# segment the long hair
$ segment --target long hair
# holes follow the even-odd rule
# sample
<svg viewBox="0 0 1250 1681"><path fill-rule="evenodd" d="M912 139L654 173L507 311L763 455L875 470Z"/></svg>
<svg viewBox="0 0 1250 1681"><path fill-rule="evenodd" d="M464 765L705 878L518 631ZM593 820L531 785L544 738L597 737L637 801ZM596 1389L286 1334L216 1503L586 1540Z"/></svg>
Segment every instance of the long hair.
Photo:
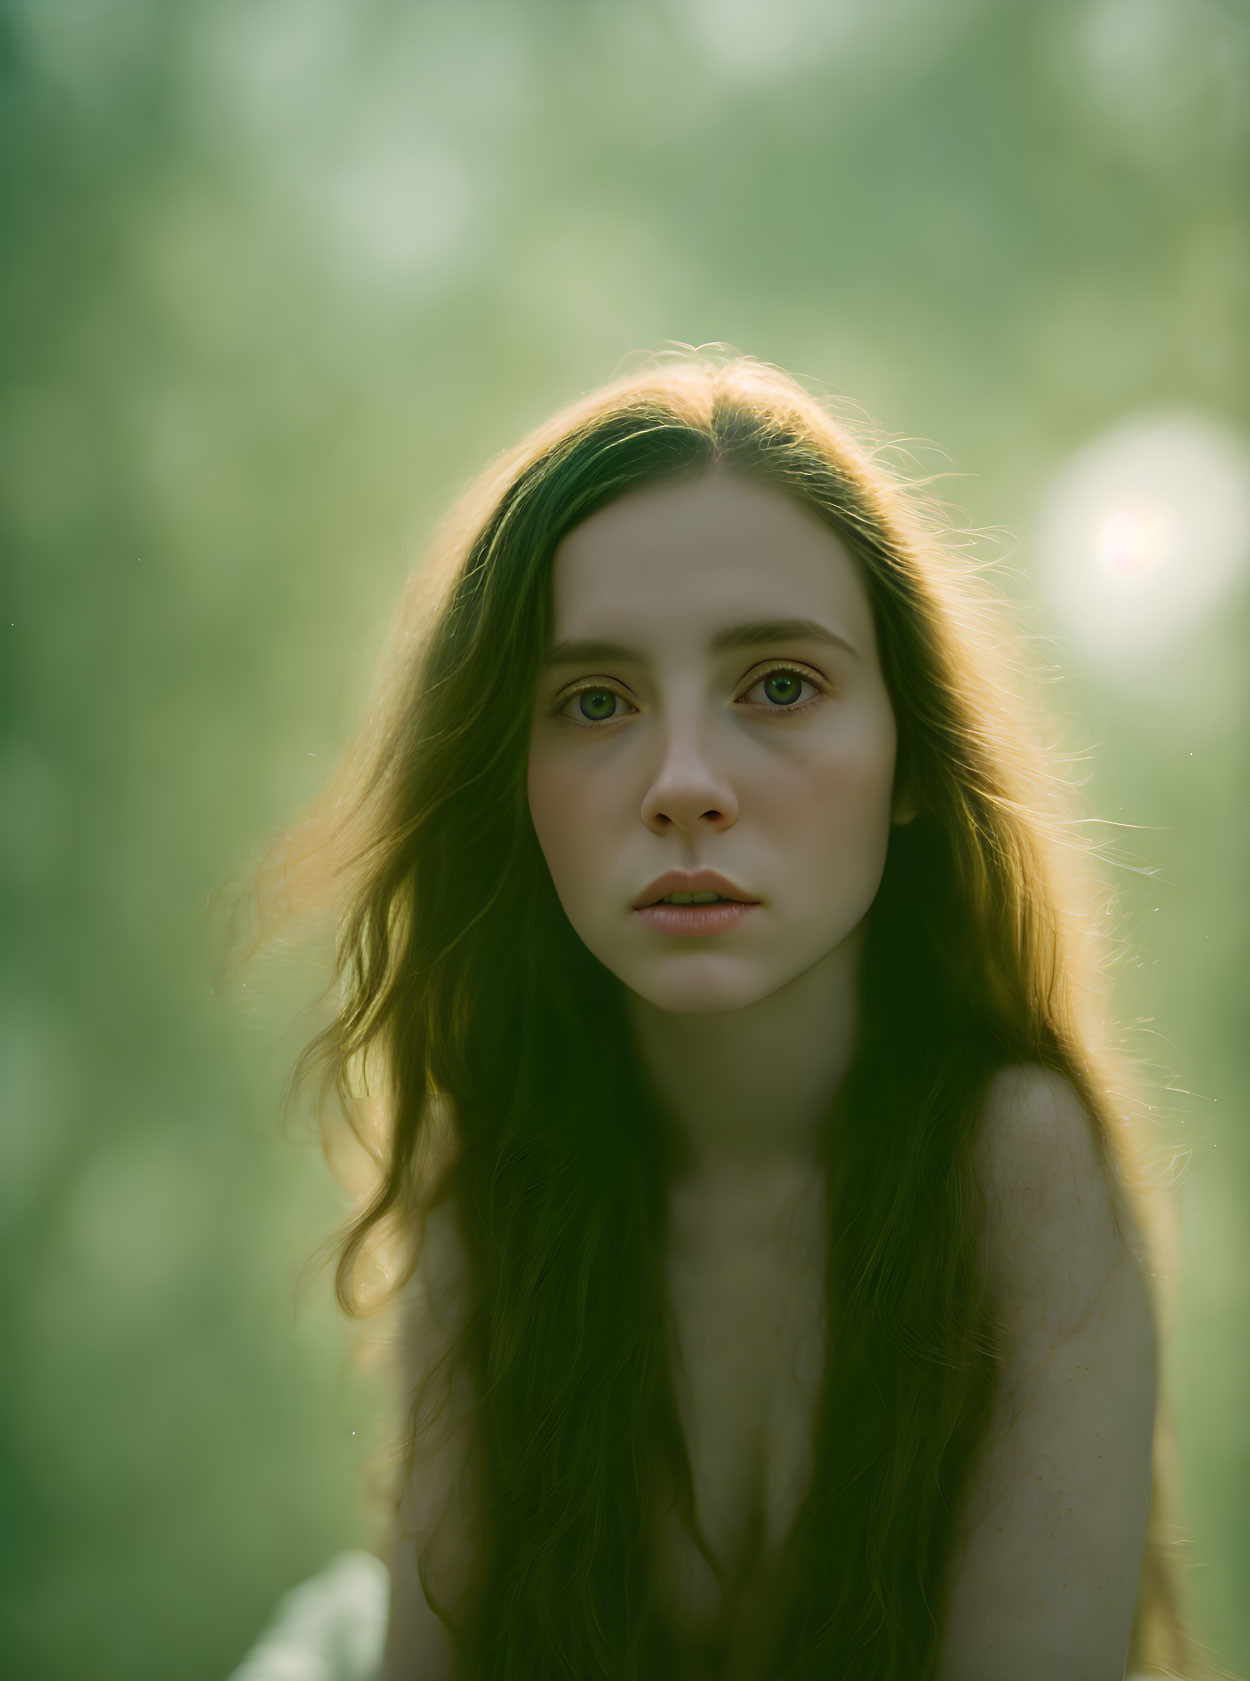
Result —
<svg viewBox="0 0 1250 1681"><path fill-rule="evenodd" d="M980 1260L986 1209L974 1156L989 1080L1004 1064L1038 1063L1069 1078L1082 1098L1122 1235L1147 1254L1157 1316L1166 1322L1177 1226L1151 1161L1152 1112L1135 1061L1106 1015L1113 896L1096 870L1072 784L1041 739L1024 637L925 491L928 481L887 464L888 443L770 364L709 352L661 355L566 409L492 463L460 499L406 588L361 725L320 797L274 842L255 879L262 942L283 917L315 907L334 919L336 1007L296 1062L296 1089L317 1069L366 1152L358 1203L339 1238L336 1290L345 1312L363 1313L359 1282L370 1268L393 1291L413 1274L428 1212L450 1197L469 1268L468 1310L452 1355L474 1379L473 1435L484 1471L483 1540L471 1594L438 1612L455 1631L463 1681L565 1675L588 1681L693 1674L695 1658L661 1612L655 1581L656 1506L661 1486L711 1568L723 1574L694 1514L691 1469L667 1362L663 1250L671 1143L627 1032L620 983L581 945L558 900L528 814L526 771L533 690L551 629L553 555L562 538L595 511L641 485L723 470L769 485L813 511L851 551L868 594L898 733L897 783L912 790L920 815L892 831L882 882L865 924L857 1044L825 1126L828 1347L816 1414L812 1482L729 1672L743 1681L784 1681L846 1672L864 1681L920 1681L935 1674L959 1499L987 1432L999 1381L999 1338ZM1194 1676L1199 1662L1177 1602L1168 1491L1175 1472L1167 1397L1157 1412L1152 1508L1129 1663ZM415 1405L406 1425L410 1455L421 1427Z"/></svg>

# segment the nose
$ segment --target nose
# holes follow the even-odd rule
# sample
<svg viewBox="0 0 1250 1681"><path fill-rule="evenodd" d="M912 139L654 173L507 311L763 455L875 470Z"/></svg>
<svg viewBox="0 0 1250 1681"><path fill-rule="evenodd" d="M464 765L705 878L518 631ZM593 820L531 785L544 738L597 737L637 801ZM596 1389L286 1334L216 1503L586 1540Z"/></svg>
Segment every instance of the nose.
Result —
<svg viewBox="0 0 1250 1681"><path fill-rule="evenodd" d="M713 763L699 739L697 725L690 723L680 727L669 727L664 740L660 763L645 792L640 815L647 827L660 834L670 827L694 833L701 827L720 829L730 827L738 818L738 799L731 781L721 766Z"/></svg>

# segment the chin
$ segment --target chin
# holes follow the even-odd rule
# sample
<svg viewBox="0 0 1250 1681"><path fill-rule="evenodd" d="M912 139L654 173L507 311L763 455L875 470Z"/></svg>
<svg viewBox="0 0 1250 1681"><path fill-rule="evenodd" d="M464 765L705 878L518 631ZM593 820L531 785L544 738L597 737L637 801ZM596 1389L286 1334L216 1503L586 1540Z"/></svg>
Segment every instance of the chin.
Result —
<svg viewBox="0 0 1250 1681"><path fill-rule="evenodd" d="M769 994L775 987L761 984L759 978L741 974L705 975L653 977L618 977L629 990L656 1009L675 1014L708 1014L733 1011L748 1007Z"/></svg>

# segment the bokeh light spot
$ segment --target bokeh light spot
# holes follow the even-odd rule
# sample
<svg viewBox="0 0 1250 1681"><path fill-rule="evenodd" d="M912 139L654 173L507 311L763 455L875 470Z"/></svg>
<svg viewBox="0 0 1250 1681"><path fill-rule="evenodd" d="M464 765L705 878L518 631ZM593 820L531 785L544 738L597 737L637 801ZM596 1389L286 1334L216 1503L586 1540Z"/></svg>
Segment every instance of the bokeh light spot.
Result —
<svg viewBox="0 0 1250 1681"><path fill-rule="evenodd" d="M1241 436L1201 411L1177 411L1129 418L1085 446L1060 469L1045 495L1037 535L1040 589L1076 649L1094 669L1124 671L1179 641L1208 619L1243 581L1250 552L1250 450Z"/></svg>

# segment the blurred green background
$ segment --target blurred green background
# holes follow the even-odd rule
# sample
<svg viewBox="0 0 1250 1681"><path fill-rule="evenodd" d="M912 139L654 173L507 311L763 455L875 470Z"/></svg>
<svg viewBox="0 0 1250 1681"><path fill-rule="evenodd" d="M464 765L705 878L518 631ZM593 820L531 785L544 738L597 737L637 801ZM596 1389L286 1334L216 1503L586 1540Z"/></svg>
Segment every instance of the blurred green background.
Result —
<svg viewBox="0 0 1250 1681"><path fill-rule="evenodd" d="M1177 1417L1193 1609L1222 1660L1250 1673L1250 1404L1246 965L1250 789L1246 299L1250 294L1250 20L1239 0L554 0L352 4L344 0L12 0L0 8L3 357L0 466L6 547L3 786L6 898L2 1223L7 1304L2 1491L7 1673L24 1678L217 1681L238 1662L282 1592L345 1547L377 1545L365 1508L365 1464L380 1442L382 1407L322 1276L300 1292L296 1275L347 1206L313 1146L281 1135L277 1107L318 975L308 961L250 1010L212 996L206 899L314 791L346 734L390 606L431 525L487 457L646 348L719 341L788 368L857 404L910 447L961 525L989 530L1055 675L1048 692L1093 810L1103 816L1128 935L1113 1001L1156 1081L1159 1152L1175 1163L1184 1237L1178 1329L1166 1357Z"/></svg>

